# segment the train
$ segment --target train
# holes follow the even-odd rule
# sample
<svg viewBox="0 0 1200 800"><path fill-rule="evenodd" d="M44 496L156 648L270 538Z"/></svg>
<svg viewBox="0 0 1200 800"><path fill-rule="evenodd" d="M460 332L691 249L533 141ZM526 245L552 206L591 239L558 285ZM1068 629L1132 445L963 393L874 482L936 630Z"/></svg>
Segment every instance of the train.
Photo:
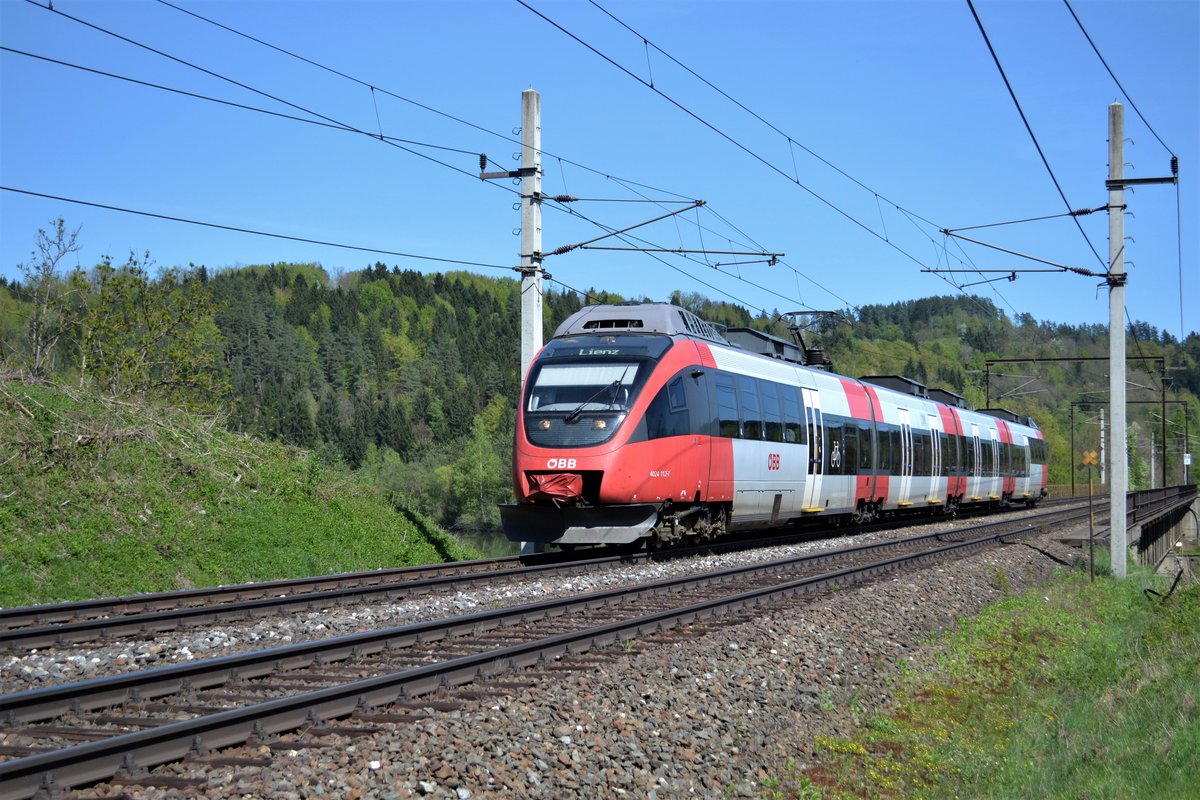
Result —
<svg viewBox="0 0 1200 800"><path fill-rule="evenodd" d="M755 329L719 327L680 307L665 303L591 304L566 319L534 359L527 374L517 415L512 469L515 502L500 506L502 526L508 540L523 542L527 551L588 545L672 546L703 542L732 533L800 527L813 520L856 524L900 514L951 514L961 508L1037 502L1047 495L1048 450L1035 421L1003 409L968 410L962 396L900 376L848 377L834 373L820 353Z"/></svg>

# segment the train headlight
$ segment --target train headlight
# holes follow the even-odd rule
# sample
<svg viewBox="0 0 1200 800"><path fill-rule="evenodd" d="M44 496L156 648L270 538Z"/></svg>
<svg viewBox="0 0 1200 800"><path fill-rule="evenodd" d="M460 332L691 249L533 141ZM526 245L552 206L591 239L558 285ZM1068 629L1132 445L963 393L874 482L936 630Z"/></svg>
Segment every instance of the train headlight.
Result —
<svg viewBox="0 0 1200 800"><path fill-rule="evenodd" d="M540 429L545 430L549 430L551 426L551 423L549 419L543 419L538 423Z"/></svg>
<svg viewBox="0 0 1200 800"><path fill-rule="evenodd" d="M593 428L599 430L603 430L607 428L609 423L604 419L595 419L593 422Z"/></svg>

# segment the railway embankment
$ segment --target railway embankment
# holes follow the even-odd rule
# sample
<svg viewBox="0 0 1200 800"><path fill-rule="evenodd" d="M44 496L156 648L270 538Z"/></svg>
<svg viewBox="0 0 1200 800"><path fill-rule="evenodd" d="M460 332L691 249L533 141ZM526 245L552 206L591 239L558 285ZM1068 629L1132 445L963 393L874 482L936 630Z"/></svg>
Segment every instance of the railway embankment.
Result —
<svg viewBox="0 0 1200 800"><path fill-rule="evenodd" d="M199 416L161 405L113 400L45 383L0 376L0 600L0 607L350 571L473 557L477 553L441 533L416 514L399 514L371 485L314 453L228 431L222 418Z"/></svg>

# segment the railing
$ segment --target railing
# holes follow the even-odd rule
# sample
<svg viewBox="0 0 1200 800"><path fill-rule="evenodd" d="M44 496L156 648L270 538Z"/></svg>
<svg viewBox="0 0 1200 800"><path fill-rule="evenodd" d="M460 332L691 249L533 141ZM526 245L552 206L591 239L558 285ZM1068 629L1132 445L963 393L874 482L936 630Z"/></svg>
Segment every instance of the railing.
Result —
<svg viewBox="0 0 1200 800"><path fill-rule="evenodd" d="M1140 525L1140 532L1136 541L1136 556L1139 563L1157 565L1174 547L1180 535L1177 531L1178 524L1190 513L1194 514L1191 508L1197 492L1196 485L1182 485L1132 493L1127 496L1127 520L1130 527L1136 524Z"/></svg>

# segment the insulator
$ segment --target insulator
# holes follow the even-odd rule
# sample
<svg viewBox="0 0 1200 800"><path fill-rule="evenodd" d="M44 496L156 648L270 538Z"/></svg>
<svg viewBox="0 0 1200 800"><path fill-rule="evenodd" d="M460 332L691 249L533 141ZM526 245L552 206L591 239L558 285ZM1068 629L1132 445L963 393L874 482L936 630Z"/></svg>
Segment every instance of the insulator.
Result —
<svg viewBox="0 0 1200 800"><path fill-rule="evenodd" d="M1173 175L1178 175L1178 161L1179 161L1177 156L1172 156L1171 161L1171 170Z"/></svg>
<svg viewBox="0 0 1200 800"><path fill-rule="evenodd" d="M487 157L485 153L481 153L479 157L480 169L480 173L486 171Z"/></svg>

